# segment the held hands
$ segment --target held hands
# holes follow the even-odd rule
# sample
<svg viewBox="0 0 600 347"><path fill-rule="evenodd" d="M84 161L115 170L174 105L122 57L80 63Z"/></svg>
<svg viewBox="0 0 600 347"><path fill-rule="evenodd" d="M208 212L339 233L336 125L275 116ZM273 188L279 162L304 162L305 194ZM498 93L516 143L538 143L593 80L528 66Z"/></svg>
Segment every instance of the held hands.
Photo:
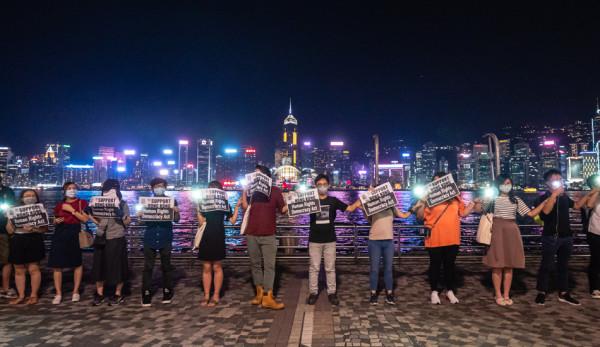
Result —
<svg viewBox="0 0 600 347"><path fill-rule="evenodd" d="M54 224L60 224L64 222L64 218L62 217L58 217L54 219Z"/></svg>
<svg viewBox="0 0 600 347"><path fill-rule="evenodd" d="M32 232L34 230L33 226L29 225L25 225L23 226L23 230L24 230L28 232Z"/></svg>
<svg viewBox="0 0 600 347"><path fill-rule="evenodd" d="M178 207L179 206L175 206L174 205L173 210L175 213L179 213L180 211Z"/></svg>

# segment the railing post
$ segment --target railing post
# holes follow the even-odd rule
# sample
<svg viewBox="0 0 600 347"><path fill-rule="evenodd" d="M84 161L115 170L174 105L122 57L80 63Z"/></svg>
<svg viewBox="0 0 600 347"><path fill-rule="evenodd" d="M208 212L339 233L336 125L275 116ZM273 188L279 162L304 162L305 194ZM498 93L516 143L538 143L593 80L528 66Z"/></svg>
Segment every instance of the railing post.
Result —
<svg viewBox="0 0 600 347"><path fill-rule="evenodd" d="M358 263L359 250L358 245L358 241L357 239L358 235L358 231L356 223L354 223L353 226L354 230L353 231L353 238L354 254L354 258L355 264Z"/></svg>

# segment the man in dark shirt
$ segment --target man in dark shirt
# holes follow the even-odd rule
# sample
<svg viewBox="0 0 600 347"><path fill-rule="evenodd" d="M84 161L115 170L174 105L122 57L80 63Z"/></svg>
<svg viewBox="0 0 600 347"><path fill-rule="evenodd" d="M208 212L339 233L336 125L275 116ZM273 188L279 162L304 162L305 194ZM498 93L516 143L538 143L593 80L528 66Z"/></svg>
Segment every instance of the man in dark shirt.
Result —
<svg viewBox="0 0 600 347"><path fill-rule="evenodd" d="M558 287L559 293L558 297L559 301L573 305L580 305L579 301L572 297L569 292L568 281L568 263L572 252L573 244L573 233L570 226L569 215L570 208L580 208L579 204L577 204L565 194L565 190L560 171L552 169L543 174L549 190L540 198L539 204L545 201L545 205L540 216L544 223L542 237L542 258L538 272L537 287L538 293L536 297L535 302L540 305L544 305L549 285L549 278L550 274L556 263L556 267L558 274Z"/></svg>
<svg viewBox="0 0 600 347"><path fill-rule="evenodd" d="M247 246L251 264L253 281L256 288L256 295L251 303L255 305L260 305L264 308L275 309L283 309L285 304L276 302L273 296L273 289L275 274L275 266L277 247L277 243L275 235L276 231L276 213L279 212L283 214L287 213L287 206L284 201L280 188L272 187L270 197L258 192L253 193L248 204L247 194L244 190L242 197L242 207L247 211L248 207L250 208L245 233L247 236ZM255 171L271 177L271 171L266 167L258 164Z"/></svg>
<svg viewBox="0 0 600 347"><path fill-rule="evenodd" d="M14 191L10 188L2 184L2 177L0 174L0 262L2 265L2 287L0 291L0 298L16 298L16 292L9 287L12 267L8 262L8 258L10 250L9 245L9 237L6 228L7 220L6 213L9 208L15 205L16 200Z"/></svg>
<svg viewBox="0 0 600 347"><path fill-rule="evenodd" d="M309 305L314 305L318 298L318 279L322 257L324 261L326 275L328 299L332 305L338 305L339 301L336 294L336 274L335 270L336 248L336 235L334 225L338 209L340 211L352 212L361 205L356 203L349 206L335 197L328 196L329 180L328 175L321 174L316 177L315 182L319 196L321 209L320 213L310 214L309 248L310 263L309 272L309 286L310 294L307 301Z"/></svg>
<svg viewBox="0 0 600 347"><path fill-rule="evenodd" d="M151 298L152 276L156 257L156 253L160 254L162 274L163 274L163 297L162 304L171 303L173 295L173 281L172 277L173 267L171 264L171 258L173 234L173 221L147 221L142 223L146 226L144 236L144 257L145 261L144 266L142 284L142 306L146 307L151 306ZM166 197L165 193L167 185L167 181L162 178L154 178L150 183L154 197ZM177 201L174 201L173 218L174 222L178 222L180 218ZM140 211L137 216L141 215Z"/></svg>

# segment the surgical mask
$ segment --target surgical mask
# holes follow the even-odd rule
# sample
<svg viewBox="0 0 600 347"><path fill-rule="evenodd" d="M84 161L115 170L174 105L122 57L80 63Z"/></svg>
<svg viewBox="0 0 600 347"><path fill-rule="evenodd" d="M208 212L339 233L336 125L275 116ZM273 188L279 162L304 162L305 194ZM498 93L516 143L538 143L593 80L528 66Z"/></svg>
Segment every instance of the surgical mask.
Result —
<svg viewBox="0 0 600 347"><path fill-rule="evenodd" d="M77 189L69 189L65 191L65 196L69 198L75 198L77 195Z"/></svg>
<svg viewBox="0 0 600 347"><path fill-rule="evenodd" d="M162 187L157 187L153 189L154 195L161 196L163 196L165 193L166 189Z"/></svg>
<svg viewBox="0 0 600 347"><path fill-rule="evenodd" d="M102 193L103 196L108 197L115 197L116 199L117 195L116 190L114 189L109 189L111 190Z"/></svg>
<svg viewBox="0 0 600 347"><path fill-rule="evenodd" d="M509 193L512 189L512 185L510 184L502 184L499 186L499 190L503 193Z"/></svg>
<svg viewBox="0 0 600 347"><path fill-rule="evenodd" d="M36 204L37 202L37 201L36 197L24 197L23 199L23 203L26 205Z"/></svg>
<svg viewBox="0 0 600 347"><path fill-rule="evenodd" d="M326 185L319 185L318 187L317 185L317 190L319 194L323 195L327 194L328 190L328 186Z"/></svg>

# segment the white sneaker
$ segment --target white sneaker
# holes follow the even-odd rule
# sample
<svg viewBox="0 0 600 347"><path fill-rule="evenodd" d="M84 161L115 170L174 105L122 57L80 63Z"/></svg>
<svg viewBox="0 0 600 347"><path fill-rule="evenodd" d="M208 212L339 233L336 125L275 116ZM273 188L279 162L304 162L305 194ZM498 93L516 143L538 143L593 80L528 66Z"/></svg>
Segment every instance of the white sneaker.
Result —
<svg viewBox="0 0 600 347"><path fill-rule="evenodd" d="M596 299L600 299L600 290L593 290L591 294L592 298Z"/></svg>
<svg viewBox="0 0 600 347"><path fill-rule="evenodd" d="M436 305L440 305L441 303L441 301L439 297L439 293L436 291L432 291L431 296L431 304Z"/></svg>
<svg viewBox="0 0 600 347"><path fill-rule="evenodd" d="M72 298L72 302L79 302L80 300L80 294L78 293L73 293Z"/></svg>
<svg viewBox="0 0 600 347"><path fill-rule="evenodd" d="M55 296L53 300L52 299L52 304L55 305L56 305L60 304L62 300L62 296L56 295Z"/></svg>
<svg viewBox="0 0 600 347"><path fill-rule="evenodd" d="M457 297L454 294L452 290L448 290L446 293L447 298L448 298L451 303L451 304L455 304L459 303L459 301Z"/></svg>

